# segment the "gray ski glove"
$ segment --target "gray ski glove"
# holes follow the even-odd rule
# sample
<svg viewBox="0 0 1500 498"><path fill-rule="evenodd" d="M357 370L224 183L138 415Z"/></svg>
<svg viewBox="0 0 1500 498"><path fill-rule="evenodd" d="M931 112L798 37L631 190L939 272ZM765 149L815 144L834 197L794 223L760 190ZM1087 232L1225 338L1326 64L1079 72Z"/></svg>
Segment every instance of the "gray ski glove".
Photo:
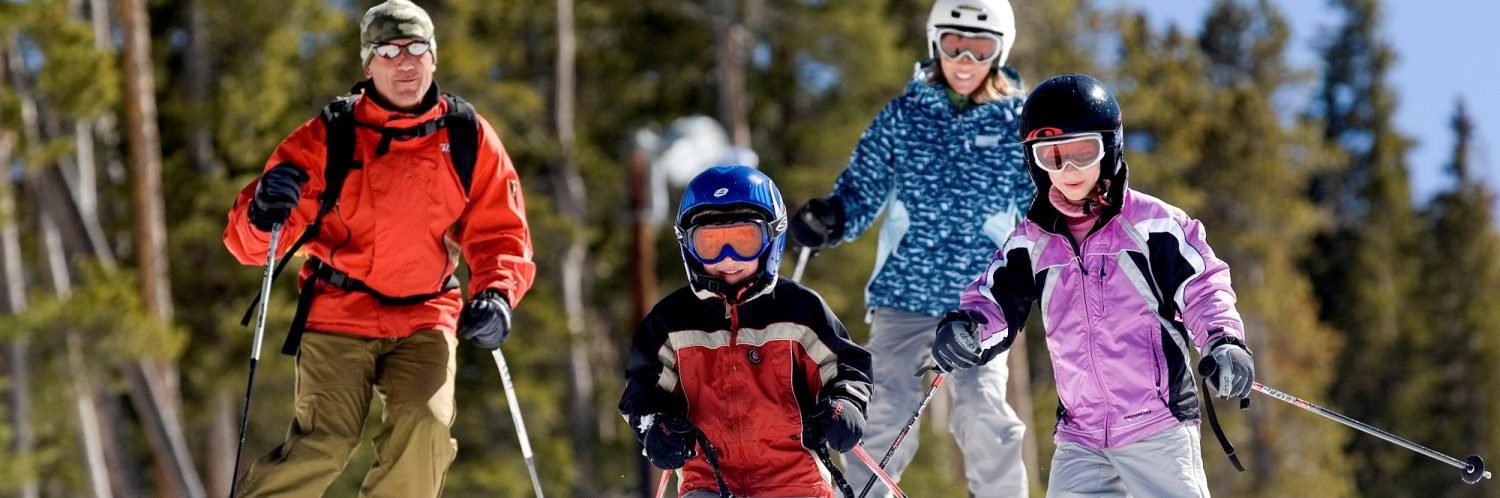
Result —
<svg viewBox="0 0 1500 498"><path fill-rule="evenodd" d="M1209 356L1217 367L1206 379L1220 399L1239 398L1249 397L1254 379L1254 367L1252 357L1246 348L1235 341L1221 339L1209 347Z"/></svg>

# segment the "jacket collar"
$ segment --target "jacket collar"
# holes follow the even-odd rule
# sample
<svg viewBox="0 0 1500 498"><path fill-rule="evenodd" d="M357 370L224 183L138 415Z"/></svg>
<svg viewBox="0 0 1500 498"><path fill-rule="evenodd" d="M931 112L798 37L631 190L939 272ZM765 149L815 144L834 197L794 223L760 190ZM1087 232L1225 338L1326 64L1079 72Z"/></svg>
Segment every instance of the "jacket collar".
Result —
<svg viewBox="0 0 1500 498"><path fill-rule="evenodd" d="M412 126L442 116L446 111L446 105L441 97L441 92L436 82L431 84L420 105L420 111L416 113L399 111L377 92L371 80L367 79L354 85L350 92L363 96L356 107L355 115L358 122L394 128Z"/></svg>

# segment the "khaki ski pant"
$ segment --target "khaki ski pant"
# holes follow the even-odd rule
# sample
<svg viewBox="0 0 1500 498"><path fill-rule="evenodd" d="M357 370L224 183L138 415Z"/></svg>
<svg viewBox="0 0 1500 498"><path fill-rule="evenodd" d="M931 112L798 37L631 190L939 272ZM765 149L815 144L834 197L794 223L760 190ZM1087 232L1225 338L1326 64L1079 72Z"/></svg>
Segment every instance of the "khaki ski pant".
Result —
<svg viewBox="0 0 1500 498"><path fill-rule="evenodd" d="M309 331L303 336L296 370L295 415L284 443L253 462L242 479L239 497L319 497L344 468L359 439L374 394L379 395L384 405L379 432L374 436L375 463L365 476L359 496L373 498L411 498L440 496L445 474L456 453L456 441L449 435L454 416L455 335L429 329L401 339L371 339Z"/></svg>
<svg viewBox="0 0 1500 498"><path fill-rule="evenodd" d="M1009 368L1007 351L984 365L949 373L944 385L952 392L954 401L948 427L961 451L969 495L976 498L1023 498L1028 496L1028 483L1022 460L1022 439L1025 429L1023 422L1006 400ZM930 354L939 318L901 310L878 308L874 312L868 348L873 356L873 388L863 441L867 450L878 464L921 400L929 383L913 375L920 366L930 362ZM922 419L906 436L885 471L897 481L916 455ZM873 474L866 465L849 455L844 456L844 472L849 483L858 493ZM878 480L868 496L879 498L890 498L894 493Z"/></svg>

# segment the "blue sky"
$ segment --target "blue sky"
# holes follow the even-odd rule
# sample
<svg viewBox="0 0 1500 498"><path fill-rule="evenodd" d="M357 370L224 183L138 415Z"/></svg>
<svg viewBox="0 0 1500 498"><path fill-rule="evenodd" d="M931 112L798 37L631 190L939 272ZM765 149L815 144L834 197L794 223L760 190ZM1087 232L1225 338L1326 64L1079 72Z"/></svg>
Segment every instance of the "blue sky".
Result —
<svg viewBox="0 0 1500 498"><path fill-rule="evenodd" d="M1449 124L1456 99L1462 95L1475 122L1479 140L1473 157L1476 174L1500 190L1500 163L1500 62L1500 28L1494 24L1500 17L1500 2L1489 0L1390 0L1383 3L1382 35L1397 51L1397 62L1386 82L1398 91L1397 128L1418 143L1408 155L1415 199L1423 201L1452 184L1444 171L1453 143ZM1321 32L1341 21L1324 0L1273 0L1292 23L1293 33L1290 60L1301 67L1317 66L1316 42ZM1198 32L1212 0L1103 0L1099 6L1125 6L1144 10L1159 27L1173 22L1190 33Z"/></svg>

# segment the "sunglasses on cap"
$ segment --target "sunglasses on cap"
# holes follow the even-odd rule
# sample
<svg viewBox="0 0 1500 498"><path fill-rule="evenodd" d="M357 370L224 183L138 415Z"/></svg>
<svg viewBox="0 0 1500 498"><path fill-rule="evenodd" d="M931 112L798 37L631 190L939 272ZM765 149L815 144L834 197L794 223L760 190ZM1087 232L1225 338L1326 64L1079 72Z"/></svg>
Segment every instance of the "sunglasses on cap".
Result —
<svg viewBox="0 0 1500 498"><path fill-rule="evenodd" d="M401 53L403 49L412 56L421 56L429 52L431 48L431 43L427 41L414 41L403 44L389 43L381 43L374 46L373 52L381 57L390 59L398 57Z"/></svg>
<svg viewBox="0 0 1500 498"><path fill-rule="evenodd" d="M1060 139L1039 141L1031 144L1032 158L1036 166L1051 173L1061 173L1068 164L1081 171L1097 166L1104 156L1102 135L1097 133L1089 133Z"/></svg>
<svg viewBox="0 0 1500 498"><path fill-rule="evenodd" d="M1002 41L1000 37L994 33L966 31L952 28L942 28L937 31L938 47L945 58L952 60L958 60L962 57L967 57L973 62L983 64L993 62L1001 53Z"/></svg>
<svg viewBox="0 0 1500 498"><path fill-rule="evenodd" d="M727 258L731 258L737 261L753 261L759 258L770 245L769 226L765 221L741 221L722 224L699 225L679 230L679 238L686 242L688 251L699 262L706 265L718 263Z"/></svg>

